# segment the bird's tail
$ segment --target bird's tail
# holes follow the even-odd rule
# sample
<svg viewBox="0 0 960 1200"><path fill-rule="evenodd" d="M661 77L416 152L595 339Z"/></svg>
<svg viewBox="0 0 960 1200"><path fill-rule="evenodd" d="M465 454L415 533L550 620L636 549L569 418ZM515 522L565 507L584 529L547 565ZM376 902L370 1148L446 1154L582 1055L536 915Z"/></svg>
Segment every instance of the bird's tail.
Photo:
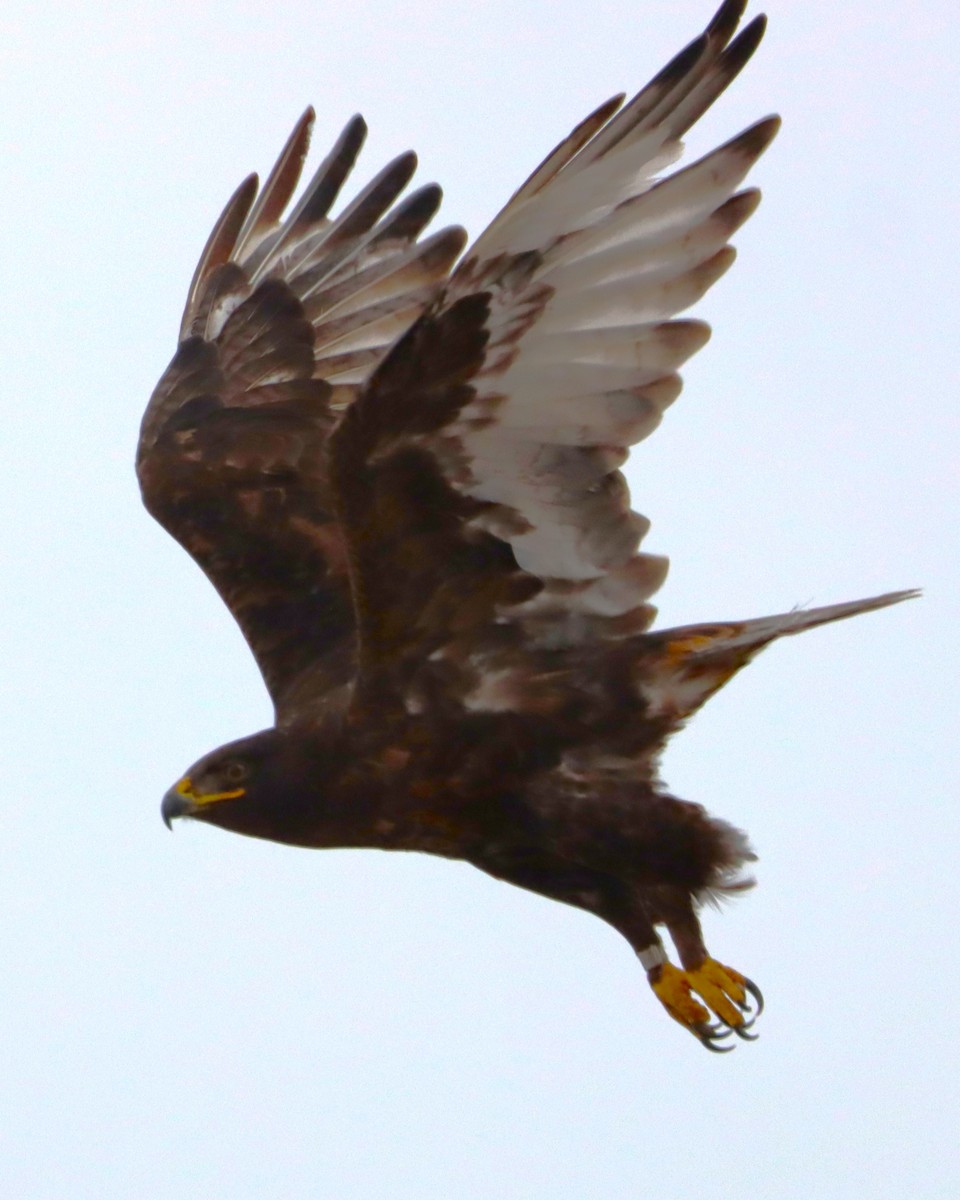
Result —
<svg viewBox="0 0 960 1200"><path fill-rule="evenodd" d="M855 601L807 609L796 609L786 613L736 622L725 622L679 627L644 635L642 641L644 649L638 664L641 690L650 703L650 715L674 717L681 722L690 716L716 691L772 641L827 623L885 607L920 595L919 590L904 590Z"/></svg>

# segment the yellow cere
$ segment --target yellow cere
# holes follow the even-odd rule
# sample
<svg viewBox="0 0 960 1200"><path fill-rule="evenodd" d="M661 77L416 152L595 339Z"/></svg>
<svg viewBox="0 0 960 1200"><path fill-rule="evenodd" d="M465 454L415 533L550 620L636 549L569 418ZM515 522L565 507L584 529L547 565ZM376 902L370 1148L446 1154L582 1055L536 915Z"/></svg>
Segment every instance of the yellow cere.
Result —
<svg viewBox="0 0 960 1200"><path fill-rule="evenodd" d="M175 790L194 804L200 806L212 803L242 797L245 793L245 788L240 788L228 791L201 794L196 791L189 776L184 776L175 786Z"/></svg>

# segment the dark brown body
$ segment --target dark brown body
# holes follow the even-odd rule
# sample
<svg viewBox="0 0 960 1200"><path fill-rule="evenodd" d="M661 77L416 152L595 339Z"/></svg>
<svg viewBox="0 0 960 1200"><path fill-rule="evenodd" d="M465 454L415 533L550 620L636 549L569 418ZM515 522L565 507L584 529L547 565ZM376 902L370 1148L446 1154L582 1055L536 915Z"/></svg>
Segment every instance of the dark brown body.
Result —
<svg viewBox="0 0 960 1200"><path fill-rule="evenodd" d="M575 663L562 670L555 654L552 670L542 673L541 713L411 714L381 701L369 710L354 705L348 716L328 717L319 727L270 729L215 752L217 757L240 755L261 765L244 797L211 805L192 815L235 832L305 847L350 847L418 851L466 861L498 878L594 913L620 929L638 952L655 942L654 923L665 923L679 943L682 959L704 955L692 904L701 893L739 886L732 874L750 854L744 839L727 825L709 818L702 808L664 794L653 779L625 780L623 766L639 747L665 737L665 721L644 718L643 704L622 680L578 694L549 684L568 677ZM212 767L203 759L189 773L201 780Z"/></svg>

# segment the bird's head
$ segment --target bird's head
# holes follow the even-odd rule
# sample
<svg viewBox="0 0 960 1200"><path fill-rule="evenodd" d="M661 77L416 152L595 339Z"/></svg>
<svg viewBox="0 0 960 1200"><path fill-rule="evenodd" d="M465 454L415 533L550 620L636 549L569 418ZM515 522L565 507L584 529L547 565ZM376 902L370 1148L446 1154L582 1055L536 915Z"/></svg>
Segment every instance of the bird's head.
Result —
<svg viewBox="0 0 960 1200"><path fill-rule="evenodd" d="M174 819L188 817L238 832L268 837L263 824L276 811L278 762L282 755L282 737L276 729L269 729L223 746L199 759L165 794L160 814L169 829Z"/></svg>

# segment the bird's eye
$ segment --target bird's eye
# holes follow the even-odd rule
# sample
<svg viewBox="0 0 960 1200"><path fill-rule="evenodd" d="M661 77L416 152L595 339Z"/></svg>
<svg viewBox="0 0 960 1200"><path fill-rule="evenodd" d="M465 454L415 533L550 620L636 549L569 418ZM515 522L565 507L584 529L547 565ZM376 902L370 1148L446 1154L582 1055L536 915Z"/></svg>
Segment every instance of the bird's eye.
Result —
<svg viewBox="0 0 960 1200"><path fill-rule="evenodd" d="M248 774L248 767L243 763L239 761L234 761L227 764L225 771L225 776L228 782L232 784L237 784L244 780Z"/></svg>

